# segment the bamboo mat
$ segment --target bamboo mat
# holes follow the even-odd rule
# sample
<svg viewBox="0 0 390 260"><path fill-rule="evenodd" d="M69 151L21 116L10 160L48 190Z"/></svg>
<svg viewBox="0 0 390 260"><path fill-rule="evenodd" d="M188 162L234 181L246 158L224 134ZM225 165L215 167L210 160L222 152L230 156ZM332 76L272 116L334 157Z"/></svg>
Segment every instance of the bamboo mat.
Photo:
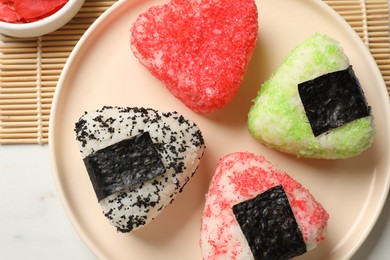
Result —
<svg viewBox="0 0 390 260"><path fill-rule="evenodd" d="M0 144L46 144L48 140L48 130L50 109L53 96L60 73L70 53L77 42L89 26L108 8L117 1L86 0L78 15L61 29L44 36L25 39L16 38L0 35L2 42L0 46ZM335 10L351 25L371 51L383 75L389 95L390 93L390 58L389 35L389 12L387 0L323 0Z"/></svg>

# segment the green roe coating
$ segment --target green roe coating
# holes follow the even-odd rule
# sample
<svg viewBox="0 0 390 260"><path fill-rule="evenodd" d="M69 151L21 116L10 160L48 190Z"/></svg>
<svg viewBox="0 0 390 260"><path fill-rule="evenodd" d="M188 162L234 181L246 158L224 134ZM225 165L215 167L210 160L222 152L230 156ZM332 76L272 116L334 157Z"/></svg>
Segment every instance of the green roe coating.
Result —
<svg viewBox="0 0 390 260"><path fill-rule="evenodd" d="M269 147L275 149L302 157L335 159L352 157L359 154L372 145L374 129L371 116L359 119L316 137L313 134L298 93L297 85L302 82L307 81L328 73L346 69L349 65L349 61L343 50L335 40L325 35L315 34L292 50L286 57L284 62L262 86L257 96L254 100L248 116L248 129L251 135Z"/></svg>

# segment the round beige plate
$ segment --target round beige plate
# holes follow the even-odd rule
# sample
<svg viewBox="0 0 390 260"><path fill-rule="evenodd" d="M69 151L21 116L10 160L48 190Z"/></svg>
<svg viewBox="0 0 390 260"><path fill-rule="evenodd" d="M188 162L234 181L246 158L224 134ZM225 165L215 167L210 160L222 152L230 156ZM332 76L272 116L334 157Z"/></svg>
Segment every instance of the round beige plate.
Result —
<svg viewBox="0 0 390 260"><path fill-rule="evenodd" d="M375 223L384 203L389 187L389 105L385 85L378 69L369 52L351 28L332 10L320 1L308 0L257 0L260 30L257 45L241 89L232 102L222 110L206 115L196 114L185 107L168 92L134 57L129 47L129 28L139 13L145 11L149 6L162 3L162 1L131 1L120 1L100 18L87 32L76 47L66 65L56 90L50 122L50 145L56 182L65 208L75 227L94 253L101 259L167 259L200 259L199 229L205 194L219 157L235 151L248 151L266 156L269 160L298 180L313 193L330 214L327 240L299 259L347 259L353 254L365 239ZM75 123L84 111L100 108L105 105L118 106L145 106L167 111L176 110L197 123L204 133L207 149L197 174L176 201L154 221L146 227L130 234L118 234L114 227L110 226L102 214L96 199L75 140L73 129ZM359 156L348 160L318 160L300 159L268 149L251 138L246 128L247 111L261 84L283 60L289 50L316 32L327 34L337 39L345 49L365 91L376 120L377 132L373 146Z"/></svg>

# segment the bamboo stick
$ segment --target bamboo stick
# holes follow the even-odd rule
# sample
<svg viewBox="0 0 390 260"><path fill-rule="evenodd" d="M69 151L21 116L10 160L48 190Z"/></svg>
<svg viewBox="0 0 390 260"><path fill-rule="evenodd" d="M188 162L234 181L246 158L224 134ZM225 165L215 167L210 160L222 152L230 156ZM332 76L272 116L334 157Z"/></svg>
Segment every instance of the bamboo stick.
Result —
<svg viewBox="0 0 390 260"><path fill-rule="evenodd" d="M118 1L86 1L83 6L82 8L89 7L95 7L106 6L108 7L112 5L116 2Z"/></svg>
<svg viewBox="0 0 390 260"><path fill-rule="evenodd" d="M61 47L70 46L74 47L78 41L79 40L65 40L67 41L61 40L63 41L46 41L42 43L42 46L47 47L52 47L50 46L57 47Z"/></svg>
<svg viewBox="0 0 390 260"><path fill-rule="evenodd" d="M37 63L37 59L36 58L30 59L26 59L26 58L24 59L2 59L2 63L5 65L22 64L35 64Z"/></svg>
<svg viewBox="0 0 390 260"><path fill-rule="evenodd" d="M17 38L9 36L4 35L0 35L0 40L3 42L26 42L37 41L38 38L36 37L18 38Z"/></svg>
<svg viewBox="0 0 390 260"><path fill-rule="evenodd" d="M375 49L371 49L371 53L374 54L378 54L376 53L380 54L378 53L388 54L390 53L390 49L388 48L373 48Z"/></svg>
<svg viewBox="0 0 390 260"><path fill-rule="evenodd" d="M379 67L383 70L389 70L387 73L390 74L390 68L390 64L384 64L380 66Z"/></svg>
<svg viewBox="0 0 390 260"><path fill-rule="evenodd" d="M47 135L41 135L37 133L4 133L3 135L2 133L0 137L4 139L12 139L16 138L21 139L40 138L38 137L43 136L47 138Z"/></svg>
<svg viewBox="0 0 390 260"><path fill-rule="evenodd" d="M367 22L370 27L373 26L379 25L379 26L383 25L381 26L387 26L389 22L387 22L389 21L385 19L383 20L373 20L367 21Z"/></svg>
<svg viewBox="0 0 390 260"><path fill-rule="evenodd" d="M0 116L0 121L5 122L10 122L14 121L19 122L36 121L41 120L47 121L49 120L49 116L36 116L38 115L33 116L29 115L31 116Z"/></svg>
<svg viewBox="0 0 390 260"><path fill-rule="evenodd" d="M381 54L383 53L379 54L374 53L371 55L375 58L374 59L382 60L386 60L390 59L390 53L388 54Z"/></svg>
<svg viewBox="0 0 390 260"><path fill-rule="evenodd" d="M2 99L24 99L33 98L37 99L38 95L37 90L37 88L30 88L27 90L2 89L0 90L1 98ZM50 90L45 90L43 91L41 90L39 95L41 97L39 98L52 99L54 95L53 86Z"/></svg>
<svg viewBox="0 0 390 260"><path fill-rule="evenodd" d="M42 53L41 56L42 59L48 59L59 58L63 58L68 59L69 56L71 52L70 51L68 52L58 52L46 53Z"/></svg>
<svg viewBox="0 0 390 260"><path fill-rule="evenodd" d="M61 47L55 46L44 46L41 48L43 52L70 52L72 51L74 47L72 46Z"/></svg>
<svg viewBox="0 0 390 260"><path fill-rule="evenodd" d="M21 139L20 138L16 139L0 139L0 144L37 144L39 142L38 138L25 138ZM46 138L42 138L40 139L42 144L46 144L48 143L48 139Z"/></svg>
<svg viewBox="0 0 390 260"><path fill-rule="evenodd" d="M55 81L42 81L41 83L41 87L55 87L57 84L57 82Z"/></svg>
<svg viewBox="0 0 390 260"><path fill-rule="evenodd" d="M379 26L369 26L369 30L372 31L379 31L388 32L389 26L387 25L383 25Z"/></svg>
<svg viewBox="0 0 390 260"><path fill-rule="evenodd" d="M36 99L37 97L37 93L21 93L19 94L2 94L2 100L0 100L0 103L5 101L8 100L26 99L32 99L32 98ZM5 99L7 100L4 100Z"/></svg>
<svg viewBox="0 0 390 260"><path fill-rule="evenodd" d="M37 122L2 122L1 125L3 128L10 127L38 127L40 124Z"/></svg>
<svg viewBox="0 0 390 260"><path fill-rule="evenodd" d="M37 76L22 76L20 77L12 76L10 77L2 77L0 81L0 85L1 87L1 82L25 82L36 81Z"/></svg>
<svg viewBox="0 0 390 260"><path fill-rule="evenodd" d="M336 11L339 13L340 11L347 10L345 11L352 10L361 10L360 6L355 4L355 3L351 5L342 5L340 6L332 4L326 3L329 5Z"/></svg>
<svg viewBox="0 0 390 260"><path fill-rule="evenodd" d="M349 5L354 3L354 2L346 0L338 0L336 1L332 0L334 1L330 0L325 0L323 1L333 6L342 5Z"/></svg>
<svg viewBox="0 0 390 260"><path fill-rule="evenodd" d="M0 54L0 58L1 60L8 59L20 59L27 58L27 59L31 58L35 58L37 57L37 53L29 53L25 54Z"/></svg>
<svg viewBox="0 0 390 260"><path fill-rule="evenodd" d="M2 77L0 81L0 82L23 82L36 81L37 77L38 76L19 76L21 77L13 76L9 76L7 77ZM59 77L59 75L55 75L53 76L41 76L41 80L44 81L57 81ZM1 83L0 84L1 86Z"/></svg>
<svg viewBox="0 0 390 260"><path fill-rule="evenodd" d="M50 58L42 58L41 62L44 63L59 63L64 64L67 60L67 58L56 58L52 57Z"/></svg>
<svg viewBox="0 0 390 260"><path fill-rule="evenodd" d="M14 76L27 76L36 75L36 70L35 68L32 70L15 71L2 70L2 72L0 69L0 75L1 77Z"/></svg>
<svg viewBox="0 0 390 260"><path fill-rule="evenodd" d="M14 42L6 44L2 44L1 46L3 49L7 49L22 48L35 48L36 46L36 41L31 41L33 42Z"/></svg>
<svg viewBox="0 0 390 260"><path fill-rule="evenodd" d="M345 10L341 11L341 9L338 13L343 16L358 16L360 18L362 14L362 10L360 9L356 10L349 10L343 11Z"/></svg>
<svg viewBox="0 0 390 260"><path fill-rule="evenodd" d="M20 110L37 109L37 104L1 104L0 102L0 110ZM51 108L51 104L41 104L41 109L49 109Z"/></svg>
<svg viewBox="0 0 390 260"><path fill-rule="evenodd" d="M105 5L101 6L86 6L80 9L80 12L85 13L89 13L100 14L107 10L109 6Z"/></svg>
<svg viewBox="0 0 390 260"><path fill-rule="evenodd" d="M51 106L52 100L52 98L50 98L42 97L41 100L41 106L42 106L46 105Z"/></svg>
<svg viewBox="0 0 390 260"><path fill-rule="evenodd" d="M24 70L22 71L29 70L33 70L37 68L36 64L31 65L21 64L17 64L7 65L1 64L0 67L1 70Z"/></svg>
<svg viewBox="0 0 390 260"><path fill-rule="evenodd" d="M79 18L85 18L83 17L90 18L95 18L95 19L101 15L101 13L85 12L84 10L80 10L77 16Z"/></svg>
<svg viewBox="0 0 390 260"><path fill-rule="evenodd" d="M78 23L70 22L58 30L61 31L69 30L80 29L84 30L88 28L89 28L90 24L88 23ZM43 39L47 40L55 38L62 37L58 35L48 34L43 36Z"/></svg>
<svg viewBox="0 0 390 260"><path fill-rule="evenodd" d="M362 27L363 26L363 22L361 21L351 21L349 24L353 27Z"/></svg>
<svg viewBox="0 0 390 260"><path fill-rule="evenodd" d="M0 128L0 136L4 134L15 133L35 133L37 132L37 128L35 127L24 127L22 128ZM47 132L48 131L48 127L43 127L42 130L43 132Z"/></svg>
<svg viewBox="0 0 390 260"><path fill-rule="evenodd" d="M46 69L40 72L42 72L42 75L60 75L62 70L60 69Z"/></svg>
<svg viewBox="0 0 390 260"><path fill-rule="evenodd" d="M380 20L389 19L389 14L387 13L379 14L381 13L368 13L367 16L368 21L373 20Z"/></svg>
<svg viewBox="0 0 390 260"><path fill-rule="evenodd" d="M69 41L77 41L79 40L81 36L79 35L52 35L50 34L46 36L43 36L42 41L50 41L54 42ZM74 28L77 29L79 28Z"/></svg>
<svg viewBox="0 0 390 260"><path fill-rule="evenodd" d="M4 45L0 46L0 52L5 53L16 53L20 54L21 53L29 53L36 52L37 50L37 49L33 47L21 48L12 48L4 47Z"/></svg>
<svg viewBox="0 0 390 260"><path fill-rule="evenodd" d="M36 64L30 65L32 64L12 64L8 65L0 64L0 69L5 70L23 70L21 71L31 70L32 72L34 69L36 74L37 65ZM41 69L46 69L50 70L63 69L61 68L65 65L63 64L52 64L48 63L50 64L43 64L41 65ZM11 75L18 75L18 72L13 72L15 73Z"/></svg>
<svg viewBox="0 0 390 260"><path fill-rule="evenodd" d="M0 101L0 105L6 105L23 104L36 104L37 102L37 100L35 99L26 98L22 99L10 99L6 100L2 99Z"/></svg>
<svg viewBox="0 0 390 260"><path fill-rule="evenodd" d="M384 36L386 37L380 36L382 37L374 37L370 38L370 42L384 42L388 43L389 37Z"/></svg>
<svg viewBox="0 0 390 260"><path fill-rule="evenodd" d="M72 30L59 30L52 32L52 35L81 35L86 31L82 29L74 29Z"/></svg>
<svg viewBox="0 0 390 260"><path fill-rule="evenodd" d="M5 116L9 116L26 115L37 115L38 113L37 108L36 108L32 110L0 110L0 115ZM50 115L50 109L41 109L40 111L42 115Z"/></svg>
<svg viewBox="0 0 390 260"><path fill-rule="evenodd" d="M43 70L50 69L59 69L61 70L64 66L64 64L42 64L41 67L41 69L45 69Z"/></svg>
<svg viewBox="0 0 390 260"><path fill-rule="evenodd" d="M342 17L348 22L353 21L360 21L361 19L361 17L359 16L354 16L346 15Z"/></svg>

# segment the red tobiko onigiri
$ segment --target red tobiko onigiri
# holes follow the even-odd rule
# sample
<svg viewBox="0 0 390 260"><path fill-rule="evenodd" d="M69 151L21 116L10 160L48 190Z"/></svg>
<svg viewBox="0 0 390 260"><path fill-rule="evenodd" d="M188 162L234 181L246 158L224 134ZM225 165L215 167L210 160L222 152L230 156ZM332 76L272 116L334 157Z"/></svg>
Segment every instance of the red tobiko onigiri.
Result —
<svg viewBox="0 0 390 260"><path fill-rule="evenodd" d="M246 152L239 152L227 155L220 159L210 185L202 218L200 243L203 259L290 259L306 252L316 247L318 243L325 239L327 223L329 215L326 211L310 192L294 179L261 156Z"/></svg>
<svg viewBox="0 0 390 260"><path fill-rule="evenodd" d="M165 5L152 7L140 15L131 27L131 48L134 54L145 67L167 87L169 91L189 108L196 112L207 113L221 108L231 101L240 87L256 42L258 31L258 17L257 8L254 0L228 0L224 1L216 0L195 1L191 0L171 0Z"/></svg>

